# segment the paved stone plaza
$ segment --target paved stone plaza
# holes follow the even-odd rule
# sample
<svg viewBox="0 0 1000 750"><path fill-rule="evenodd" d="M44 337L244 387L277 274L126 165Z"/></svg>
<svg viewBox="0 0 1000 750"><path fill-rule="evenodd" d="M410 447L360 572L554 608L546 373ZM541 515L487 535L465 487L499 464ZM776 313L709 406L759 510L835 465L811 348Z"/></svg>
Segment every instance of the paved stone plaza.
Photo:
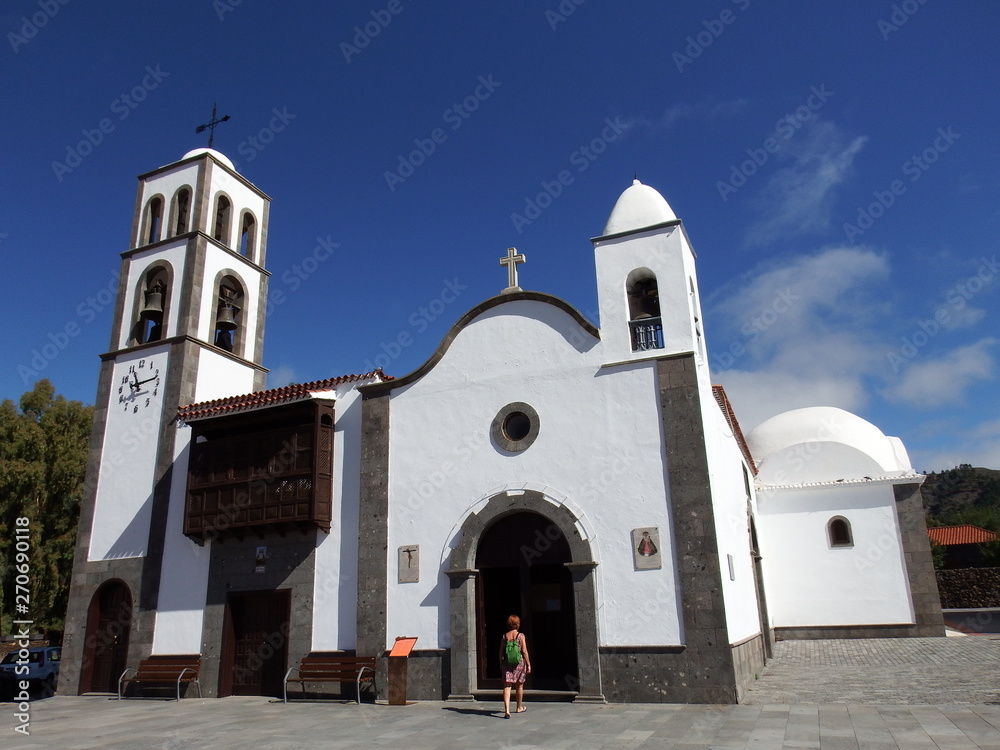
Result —
<svg viewBox="0 0 1000 750"><path fill-rule="evenodd" d="M31 737L15 733L15 704L0 704L0 749L57 748L120 750L159 748L166 750L290 750L300 748L404 748L408 750L480 750L492 748L637 748L684 750L815 748L822 750L922 750L926 748L1000 750L1000 636L957 638L782 642L743 706L530 703L527 713L503 720L495 703L421 702L403 707L330 701L284 703L264 698L247 698L117 701L104 696L60 696L31 703Z"/></svg>

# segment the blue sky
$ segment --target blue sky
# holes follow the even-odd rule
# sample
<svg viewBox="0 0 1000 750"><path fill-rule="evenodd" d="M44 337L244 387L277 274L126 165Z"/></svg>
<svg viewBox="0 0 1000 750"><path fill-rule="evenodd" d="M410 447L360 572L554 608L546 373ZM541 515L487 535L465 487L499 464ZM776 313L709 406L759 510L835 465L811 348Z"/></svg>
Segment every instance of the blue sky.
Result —
<svg viewBox="0 0 1000 750"><path fill-rule="evenodd" d="M994 0L812 3L754 0L623 4L594 0L482 3L403 0L335 3L187 0L165 3L6 0L0 13L3 100L0 197L0 255L6 264L0 301L0 397L17 397L45 376L65 395L91 404L112 321L108 300L129 235L138 176L207 143L194 129L209 118L214 101L232 119L217 129L215 146L272 199L268 250L271 290L284 296L268 317L264 358L272 386L364 371L375 365L401 376L425 360L457 317L507 284L498 260L511 245L527 255L520 286L561 296L597 323L592 244L632 175L662 192L684 224L697 252L706 336L716 380L726 386L745 429L786 408L831 404L856 412L906 443L917 470L937 470L963 462L1000 468L1000 398L996 387L1000 301L998 250L1000 7ZM564 170L573 178L558 191L553 185Z"/></svg>

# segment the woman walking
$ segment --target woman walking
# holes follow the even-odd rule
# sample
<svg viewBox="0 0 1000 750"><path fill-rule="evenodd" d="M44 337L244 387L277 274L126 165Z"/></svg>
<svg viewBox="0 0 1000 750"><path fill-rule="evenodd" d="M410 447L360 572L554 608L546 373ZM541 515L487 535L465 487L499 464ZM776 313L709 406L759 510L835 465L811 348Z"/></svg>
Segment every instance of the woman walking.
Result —
<svg viewBox="0 0 1000 750"><path fill-rule="evenodd" d="M524 634L519 632L520 624L520 618L516 615L510 615L507 620L508 631L504 634L500 651L501 667L503 672L504 686L503 694L504 718L510 719L510 704L511 688L516 685L516 713L522 713L527 710L523 705L523 689L526 678L531 671L530 658Z"/></svg>

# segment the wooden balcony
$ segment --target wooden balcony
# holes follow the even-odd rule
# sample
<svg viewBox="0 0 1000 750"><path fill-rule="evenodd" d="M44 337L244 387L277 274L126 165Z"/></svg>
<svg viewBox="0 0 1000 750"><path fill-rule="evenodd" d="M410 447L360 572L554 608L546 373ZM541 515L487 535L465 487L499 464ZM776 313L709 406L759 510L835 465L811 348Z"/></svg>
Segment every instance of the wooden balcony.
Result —
<svg viewBox="0 0 1000 750"><path fill-rule="evenodd" d="M185 513L184 533L198 541L272 533L285 534L293 530L307 531L316 527L328 533L332 522L334 409L330 404L308 402L244 413L221 416L193 422Z"/></svg>

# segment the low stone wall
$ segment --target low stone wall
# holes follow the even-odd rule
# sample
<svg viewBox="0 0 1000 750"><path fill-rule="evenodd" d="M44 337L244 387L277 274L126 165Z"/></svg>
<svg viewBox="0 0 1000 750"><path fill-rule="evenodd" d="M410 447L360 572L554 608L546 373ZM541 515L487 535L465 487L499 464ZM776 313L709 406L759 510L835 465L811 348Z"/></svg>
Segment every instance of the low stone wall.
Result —
<svg viewBox="0 0 1000 750"><path fill-rule="evenodd" d="M952 570L940 570L936 572L942 609L990 608L1000 607L1000 568L968 568Z"/></svg>

